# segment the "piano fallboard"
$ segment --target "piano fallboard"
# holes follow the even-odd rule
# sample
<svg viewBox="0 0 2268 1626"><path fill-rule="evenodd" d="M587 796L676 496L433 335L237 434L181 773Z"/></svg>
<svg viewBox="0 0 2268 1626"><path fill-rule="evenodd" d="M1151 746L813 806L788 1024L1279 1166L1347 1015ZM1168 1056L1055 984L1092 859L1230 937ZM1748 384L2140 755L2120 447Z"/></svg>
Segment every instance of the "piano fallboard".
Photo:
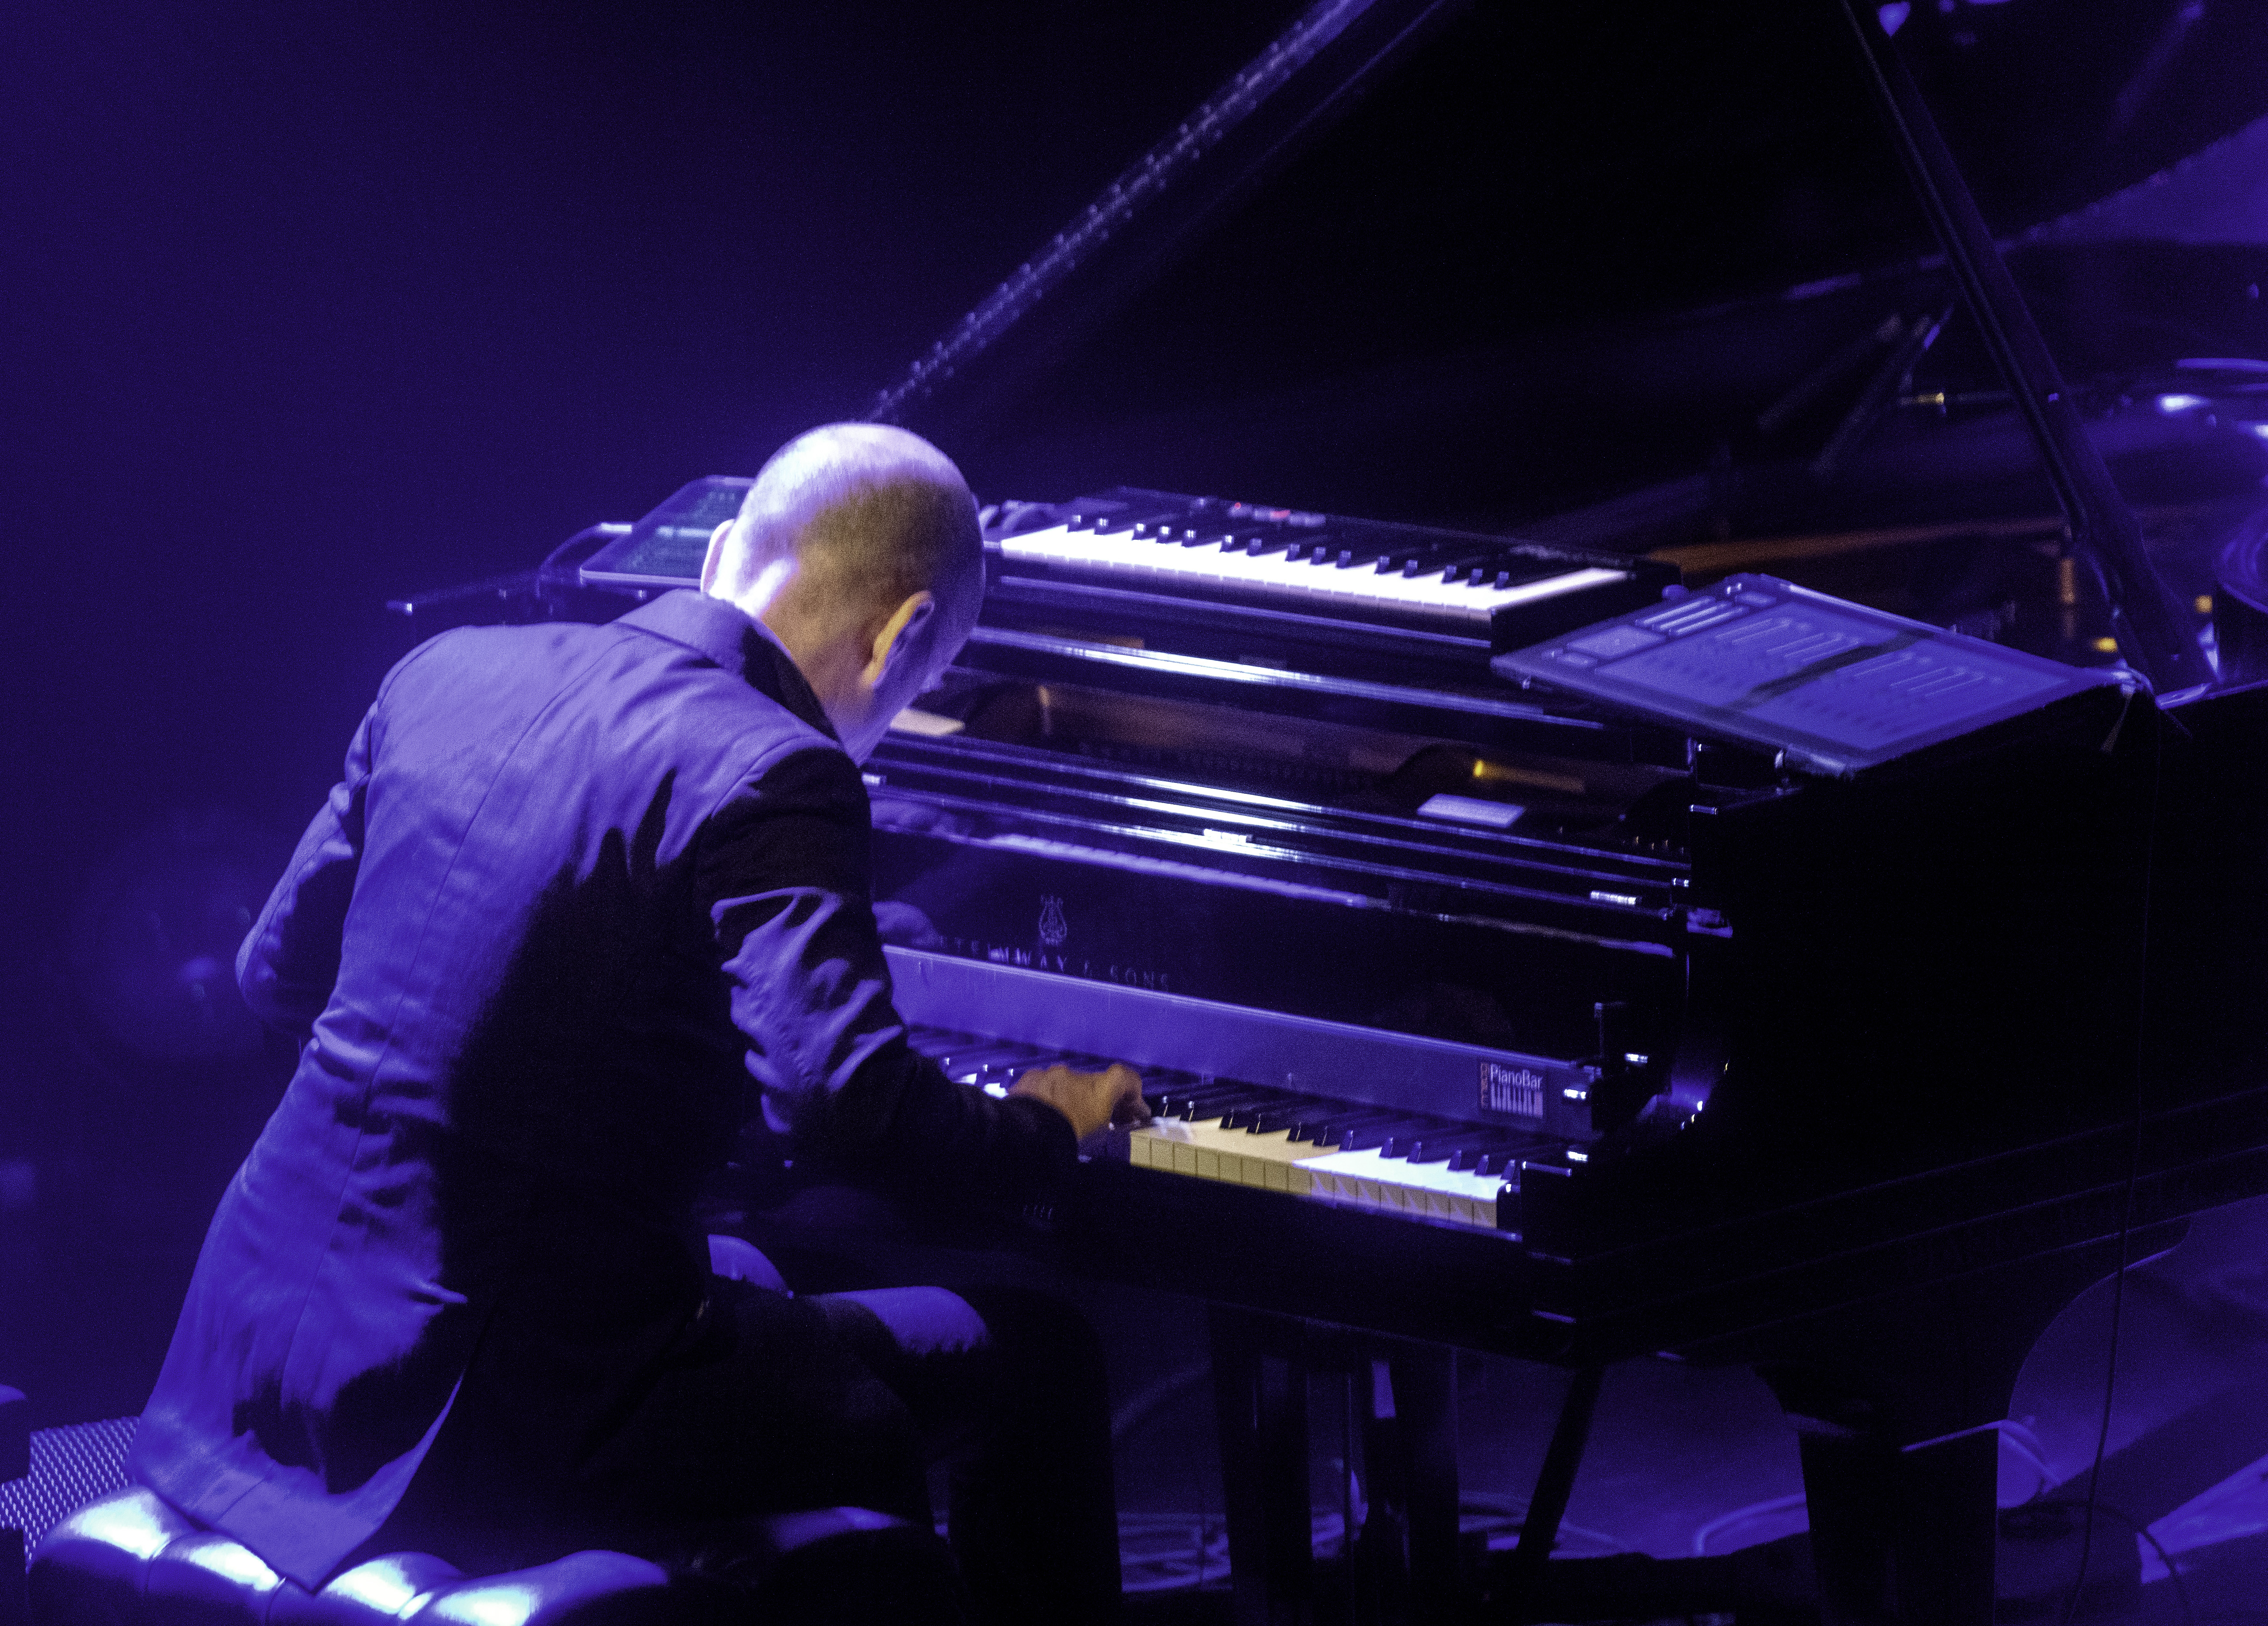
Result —
<svg viewBox="0 0 2268 1626"><path fill-rule="evenodd" d="M985 1034L1006 1034L1048 1051L1122 1059L1157 1077L1161 1090L1174 1073L1189 1081L1234 1080L1282 1093L1390 1108L1415 1115L1588 1140L1592 1134L1585 1098L1597 1071L1578 1061L1401 1034L1276 1011L1233 1005L1147 988L892 945L888 947L896 1008L909 1022L944 1031L965 1029L982 1012ZM1043 944L1029 958L1045 958Z"/></svg>

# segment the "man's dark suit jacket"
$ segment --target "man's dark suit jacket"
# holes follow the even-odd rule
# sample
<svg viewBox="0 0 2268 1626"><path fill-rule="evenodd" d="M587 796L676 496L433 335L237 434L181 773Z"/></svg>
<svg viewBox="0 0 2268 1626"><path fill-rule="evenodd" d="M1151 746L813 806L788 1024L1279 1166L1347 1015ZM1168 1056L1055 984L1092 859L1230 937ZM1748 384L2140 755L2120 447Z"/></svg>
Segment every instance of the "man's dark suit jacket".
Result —
<svg viewBox="0 0 2268 1626"><path fill-rule="evenodd" d="M254 1011L306 1040L286 1094L220 1203L132 1457L136 1478L305 1585L317 1585L387 1519L434 1438L478 1341L491 1335L549 1352L528 1381L554 1389L561 1461L602 1437L701 1308L708 1266L692 1199L754 1111L801 1144L919 1184L943 1169L1013 1191L1071 1162L1070 1126L1049 1107L955 1087L904 1045L869 906L869 816L864 784L799 673L767 632L729 604L681 591L608 624L459 629L421 646L390 673L350 747L343 773L239 953L239 979Z"/></svg>

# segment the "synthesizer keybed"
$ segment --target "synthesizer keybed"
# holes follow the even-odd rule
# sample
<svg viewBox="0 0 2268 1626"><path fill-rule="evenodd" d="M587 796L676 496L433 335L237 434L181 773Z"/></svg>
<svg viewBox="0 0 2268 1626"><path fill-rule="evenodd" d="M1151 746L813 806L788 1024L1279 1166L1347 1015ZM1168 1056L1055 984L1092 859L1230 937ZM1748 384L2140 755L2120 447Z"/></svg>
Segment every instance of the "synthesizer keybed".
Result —
<svg viewBox="0 0 2268 1626"><path fill-rule="evenodd" d="M1080 514L1057 526L1004 538L997 546L1005 561L1044 565L1074 578L1081 575L1175 592L1241 592L1359 613L1406 612L1486 629L1499 611L1630 584L1631 570L1523 556L1510 548L1474 539L1394 547L1323 531L1309 535L1252 525L1226 529L1175 522L1199 517L1184 512L1157 519Z"/></svg>
<svg viewBox="0 0 2268 1626"><path fill-rule="evenodd" d="M1506 650L1651 602L1675 578L1670 568L1631 557L1545 546L1509 538L1382 523L1133 488L1116 488L1067 504L1014 504L987 535L995 592L1098 607L1101 601L1079 597L1082 587L1116 595L1122 611L1134 607L1126 596L1166 601L1182 617L1207 603L1448 634Z"/></svg>

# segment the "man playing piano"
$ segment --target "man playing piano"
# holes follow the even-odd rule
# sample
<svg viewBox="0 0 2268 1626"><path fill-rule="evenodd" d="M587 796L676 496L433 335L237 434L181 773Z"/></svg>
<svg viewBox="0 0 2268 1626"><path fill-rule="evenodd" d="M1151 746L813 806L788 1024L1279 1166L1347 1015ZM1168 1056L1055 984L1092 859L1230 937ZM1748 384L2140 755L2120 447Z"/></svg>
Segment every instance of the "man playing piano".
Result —
<svg viewBox="0 0 2268 1626"><path fill-rule="evenodd" d="M855 1504L926 1519L924 1451L953 1433L977 1438L954 1496L954 1543L974 1593L1000 1620L1101 1620L1116 1611L1116 1546L1097 1354L1083 1326L1028 1299L917 1289L800 1299L712 1276L694 1200L751 1115L806 1154L918 1196L1019 1196L1061 1175L1079 1137L1144 1112L1132 1071L1030 1074L1002 1101L952 1084L905 1045L868 904L868 805L856 765L966 640L983 588L975 504L951 462L898 429L837 424L791 442L711 540L699 591L666 593L610 623L458 629L422 645L390 673L349 749L344 771L240 951L238 974L252 1008L303 1041L296 1076L217 1211L132 1458L137 1479L306 1586L386 1550L431 1550L472 1571L541 1562L589 1546L672 1556L718 1522L766 1510Z"/></svg>

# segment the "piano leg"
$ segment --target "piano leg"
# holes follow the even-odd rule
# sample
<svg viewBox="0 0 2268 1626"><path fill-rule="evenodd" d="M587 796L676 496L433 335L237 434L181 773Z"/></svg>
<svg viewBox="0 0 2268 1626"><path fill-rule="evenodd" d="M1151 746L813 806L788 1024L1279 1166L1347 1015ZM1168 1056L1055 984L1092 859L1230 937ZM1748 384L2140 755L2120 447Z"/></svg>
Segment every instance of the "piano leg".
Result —
<svg viewBox="0 0 2268 1626"><path fill-rule="evenodd" d="M1886 1622L1981 1622L1992 1620L1997 1522L1998 1437L1988 1428L1918 1450L1903 1450L1868 1431L1838 1429L1813 1419L1799 1418L1800 1445L1822 1626L1882 1626Z"/></svg>
<svg viewBox="0 0 2268 1626"><path fill-rule="evenodd" d="M1462 1598L1454 1351L1437 1345L1398 1345L1390 1363L1397 1414L1412 1466L1407 1502L1409 1538L1408 1559L1414 1619L1422 1622L1450 1620Z"/></svg>
<svg viewBox="0 0 2268 1626"><path fill-rule="evenodd" d="M1234 1626L1312 1626L1314 1616L1314 1581L1307 1473L1307 1373L1297 1323L1215 1306L1208 1315L1231 1569Z"/></svg>
<svg viewBox="0 0 2268 1626"><path fill-rule="evenodd" d="M2176 1223L2139 1230L2123 1246L2110 1239L1885 1297L1865 1307L1774 1329L1745 1353L1797 1424L1823 1626L1990 1626L1995 1613L1998 1435L2022 1360L2057 1312L2119 1263L2169 1247L2183 1228ZM1713 1358L1734 1354L1739 1340L1708 1351Z"/></svg>
<svg viewBox="0 0 2268 1626"><path fill-rule="evenodd" d="M1575 1369L1521 1527L1520 1539L1506 1577L1513 1596L1532 1595L1540 1588L1576 1478L1603 1382L1604 1368L1596 1365Z"/></svg>
<svg viewBox="0 0 2268 1626"><path fill-rule="evenodd" d="M1209 1317L1236 1626L1314 1626L1323 1611L1357 1626L1396 1626L1454 1618L1462 1603L1454 1350L1360 1335L1275 1316L1215 1306ZM1359 1532L1348 1531L1341 1571L1344 1589L1329 1600L1321 1596L1314 1558L1307 1402L1309 1378L1329 1373L1354 1412L1366 1506Z"/></svg>
<svg viewBox="0 0 2268 1626"><path fill-rule="evenodd" d="M1366 1622L1429 1622L1454 1618L1462 1600L1459 1544L1459 1504L1454 1352L1440 1347L1359 1338L1343 1369L1363 1399L1362 1458L1368 1473L1367 1512L1354 1555L1353 1619Z"/></svg>

